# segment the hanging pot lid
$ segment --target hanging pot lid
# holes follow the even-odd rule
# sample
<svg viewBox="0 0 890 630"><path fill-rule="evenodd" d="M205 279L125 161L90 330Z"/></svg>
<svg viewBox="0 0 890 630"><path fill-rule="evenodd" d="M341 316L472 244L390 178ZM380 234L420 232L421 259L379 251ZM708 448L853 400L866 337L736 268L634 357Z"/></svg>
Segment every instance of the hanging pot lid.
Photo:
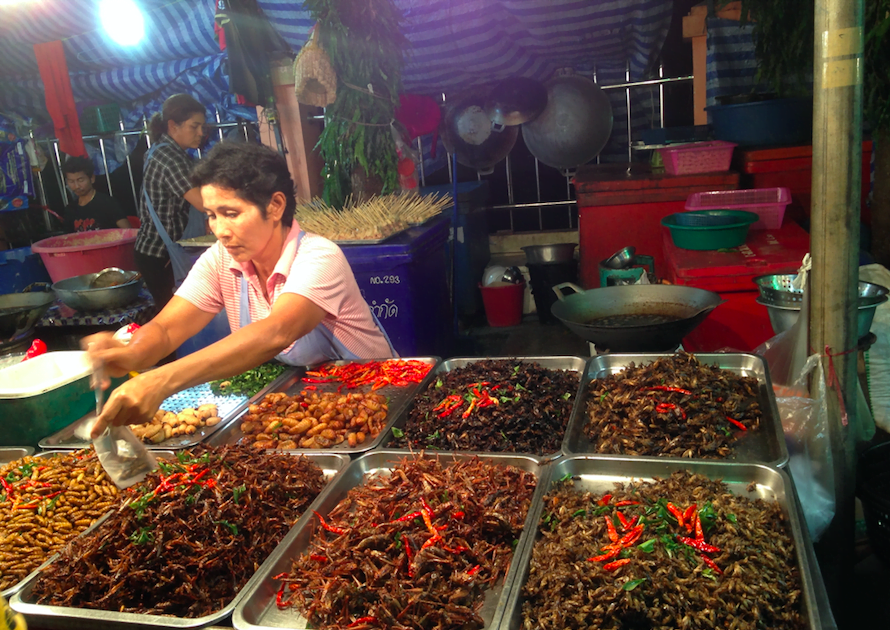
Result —
<svg viewBox="0 0 890 630"><path fill-rule="evenodd" d="M485 111L496 131L504 126L517 126L531 121L538 117L547 105L547 88L541 83L533 79L522 77L510 77L499 82L494 86L485 102Z"/></svg>

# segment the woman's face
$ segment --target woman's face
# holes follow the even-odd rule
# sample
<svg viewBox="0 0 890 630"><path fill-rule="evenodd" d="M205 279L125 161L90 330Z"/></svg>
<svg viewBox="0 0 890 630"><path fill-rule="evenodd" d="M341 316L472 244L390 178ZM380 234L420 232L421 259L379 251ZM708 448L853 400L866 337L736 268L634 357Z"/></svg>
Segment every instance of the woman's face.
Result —
<svg viewBox="0 0 890 630"><path fill-rule="evenodd" d="M184 149L190 148L195 149L200 148L206 118L203 113L196 113L179 125L173 121L168 121L168 134L178 145Z"/></svg>
<svg viewBox="0 0 890 630"><path fill-rule="evenodd" d="M206 185L201 188L202 199L209 219L209 226L211 230L233 258L240 263L265 259L269 257L269 247L276 230L280 224L281 216L274 207L267 208L267 216L264 218L258 207L238 197L234 190L213 185ZM281 252L272 252L271 256L277 257Z"/></svg>

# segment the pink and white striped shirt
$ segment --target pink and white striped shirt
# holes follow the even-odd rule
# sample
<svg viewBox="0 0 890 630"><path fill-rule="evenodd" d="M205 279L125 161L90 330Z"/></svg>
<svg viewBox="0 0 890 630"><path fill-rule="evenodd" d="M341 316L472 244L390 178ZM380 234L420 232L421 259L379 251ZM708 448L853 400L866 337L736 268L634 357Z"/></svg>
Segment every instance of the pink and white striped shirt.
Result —
<svg viewBox="0 0 890 630"><path fill-rule="evenodd" d="M327 312L322 322L346 348L361 358L382 358L392 356L388 344L373 319L369 307L362 297L349 263L338 246L325 238L307 232L297 246L300 227L295 220L288 234L280 257L267 281L268 301L264 297L253 262L237 263L220 243L215 244L199 258L176 294L203 311L216 314L225 307L232 331L240 328L241 275L245 273L248 281L248 304L252 323L268 317L274 302L282 293L292 293L306 297Z"/></svg>

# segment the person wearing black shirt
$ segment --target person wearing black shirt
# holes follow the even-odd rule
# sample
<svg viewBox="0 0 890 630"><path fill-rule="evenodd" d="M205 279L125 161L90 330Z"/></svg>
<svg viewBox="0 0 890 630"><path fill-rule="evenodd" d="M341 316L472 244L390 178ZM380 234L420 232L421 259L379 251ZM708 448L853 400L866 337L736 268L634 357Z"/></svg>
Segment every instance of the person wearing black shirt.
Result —
<svg viewBox="0 0 890 630"><path fill-rule="evenodd" d="M94 188L95 178L93 164L87 157L68 157L62 169L68 188L77 195L77 200L66 206L63 229L67 232L80 232L104 229L127 228L131 226L119 204L114 198L98 191Z"/></svg>

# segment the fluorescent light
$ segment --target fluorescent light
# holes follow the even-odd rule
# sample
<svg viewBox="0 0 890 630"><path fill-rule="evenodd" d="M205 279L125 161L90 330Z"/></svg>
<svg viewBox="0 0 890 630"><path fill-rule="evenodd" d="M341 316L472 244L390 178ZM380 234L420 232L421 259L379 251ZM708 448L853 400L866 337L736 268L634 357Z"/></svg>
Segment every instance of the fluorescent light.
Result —
<svg viewBox="0 0 890 630"><path fill-rule="evenodd" d="M144 18L140 9L133 0L101 0L99 7L100 20L104 29L110 38L121 46L133 46L139 43L144 37Z"/></svg>

